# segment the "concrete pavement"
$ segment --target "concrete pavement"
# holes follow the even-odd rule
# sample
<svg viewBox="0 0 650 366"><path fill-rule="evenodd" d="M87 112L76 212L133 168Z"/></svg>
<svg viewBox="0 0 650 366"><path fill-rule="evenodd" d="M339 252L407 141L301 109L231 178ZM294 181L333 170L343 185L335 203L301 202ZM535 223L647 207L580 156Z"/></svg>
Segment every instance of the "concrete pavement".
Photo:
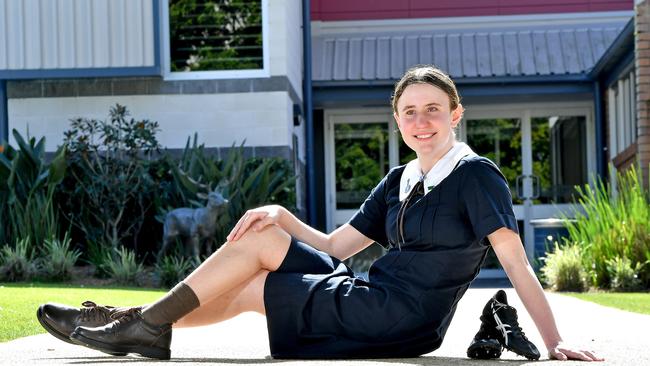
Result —
<svg viewBox="0 0 650 366"><path fill-rule="evenodd" d="M138 364L157 365L207 363L219 365L252 365L256 364L309 365L391 366L396 365L491 365L499 364L516 365L571 365L579 362L564 362L548 360L542 340L520 302L513 289L507 289L510 303L519 309L520 324L528 336L538 347L542 353L542 361L529 361L506 350L499 360L481 361L467 359L465 352L469 343L479 326L478 316L484 304L495 292L495 288L471 288L460 302L456 314L441 348L420 358L397 359L333 361L321 360L276 360L269 357L265 317L251 313L243 314L231 320L213 326L175 330L172 346L172 359L168 361L157 361L134 356L112 357L96 351L65 343L47 334L27 337L5 343L0 343L0 365L99 365ZM599 365L650 365L650 341L646 333L650 328L650 316L625 312L549 292L548 296L564 340L595 350L607 360Z"/></svg>

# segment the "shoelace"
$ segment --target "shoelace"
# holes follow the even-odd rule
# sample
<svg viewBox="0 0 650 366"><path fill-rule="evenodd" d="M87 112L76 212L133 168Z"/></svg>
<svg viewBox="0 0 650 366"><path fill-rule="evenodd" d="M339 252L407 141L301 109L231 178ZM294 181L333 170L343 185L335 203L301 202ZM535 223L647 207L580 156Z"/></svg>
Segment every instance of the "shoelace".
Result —
<svg viewBox="0 0 650 366"><path fill-rule="evenodd" d="M81 313L80 316L82 320L86 321L90 320L97 321L102 321L107 322L112 311L109 307L98 305L91 301L84 301L82 304L83 307L80 309Z"/></svg>
<svg viewBox="0 0 650 366"><path fill-rule="evenodd" d="M140 307L131 307L119 310L110 315L110 317L114 322L119 324L127 322L140 315L141 309Z"/></svg>

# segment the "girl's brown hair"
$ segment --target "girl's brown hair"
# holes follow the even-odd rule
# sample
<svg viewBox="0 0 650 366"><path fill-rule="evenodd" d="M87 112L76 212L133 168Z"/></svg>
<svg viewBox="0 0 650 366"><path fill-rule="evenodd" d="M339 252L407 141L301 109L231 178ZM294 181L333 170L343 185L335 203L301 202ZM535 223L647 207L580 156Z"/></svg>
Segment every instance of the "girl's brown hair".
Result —
<svg viewBox="0 0 650 366"><path fill-rule="evenodd" d="M392 106L394 113L398 114L397 105L399 99L404 91L409 85L418 84L429 84L439 88L447 94L450 100L450 110L455 110L460 103L460 99L458 92L454 83L448 75L441 70L432 65L418 65L407 70L400 80L396 83L391 100Z"/></svg>

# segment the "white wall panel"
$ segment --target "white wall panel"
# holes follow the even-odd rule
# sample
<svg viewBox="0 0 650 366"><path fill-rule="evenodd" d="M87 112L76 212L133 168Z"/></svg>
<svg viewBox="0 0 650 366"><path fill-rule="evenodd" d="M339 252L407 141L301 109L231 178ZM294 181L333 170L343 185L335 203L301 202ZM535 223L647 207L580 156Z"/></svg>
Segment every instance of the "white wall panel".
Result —
<svg viewBox="0 0 650 366"><path fill-rule="evenodd" d="M57 68L75 68L74 29L74 17L70 15L74 13L74 0L58 0L57 16L59 41L58 39L59 53L59 63Z"/></svg>
<svg viewBox="0 0 650 366"><path fill-rule="evenodd" d="M22 1L14 1L4 0L7 1L5 19L2 20L7 23L7 36L8 69L18 68L24 65L24 44L23 5Z"/></svg>
<svg viewBox="0 0 650 366"><path fill-rule="evenodd" d="M154 48L154 29L153 0L0 0L0 70L22 70L153 66L155 62Z"/></svg>
<svg viewBox="0 0 650 366"><path fill-rule="evenodd" d="M286 75L289 79L299 96L302 97L302 65L303 61L302 48L302 6L300 0L269 0L269 43L273 46L269 47L270 59L270 72L272 76L281 75Z"/></svg>
<svg viewBox="0 0 650 366"><path fill-rule="evenodd" d="M142 4L143 13L142 28L142 39L143 45L142 49L143 61L143 65L154 65L154 43L150 41L154 39L153 5L153 1L143 1Z"/></svg>
<svg viewBox="0 0 650 366"><path fill-rule="evenodd" d="M291 146L291 133L293 129L292 110L292 102L287 92L262 92L258 93L203 94L183 95L145 95L82 97L8 99L9 130L16 129L25 136L28 129L31 136L46 136L46 151L54 151L63 141L63 131L69 129L69 119L77 117L107 119L109 107L117 103L126 105L134 118L138 119L145 118L159 122L160 128L158 139L163 146L169 148L184 148L187 137L197 132L201 143L205 143L206 147L230 147L234 141L237 145L246 140L245 146ZM15 141L10 139L10 143L15 145Z"/></svg>
<svg viewBox="0 0 650 366"><path fill-rule="evenodd" d="M267 48L269 51L270 73L272 76L279 75L287 75L287 33L290 26L287 22L287 10L284 4L286 0L275 1L271 0L268 6L268 25L270 30L269 35L269 42L272 46Z"/></svg>
<svg viewBox="0 0 650 366"><path fill-rule="evenodd" d="M303 56L303 31L301 26L302 24L302 2L299 0L291 0L287 5L287 19L286 24L293 29L288 29L287 66L287 75L298 95L302 98Z"/></svg>
<svg viewBox="0 0 650 366"><path fill-rule="evenodd" d="M142 62L142 33L137 30L141 26L142 18L142 1L130 1L125 4L126 6L125 12L126 26L125 28L126 32L125 36L126 40L125 51L126 49L126 65L135 65Z"/></svg>
<svg viewBox="0 0 650 366"><path fill-rule="evenodd" d="M56 2L49 0L40 0L41 25L40 30L42 57L42 68L49 69L58 67L58 35L57 6Z"/></svg>
<svg viewBox="0 0 650 366"><path fill-rule="evenodd" d="M109 12L109 0L96 0L93 2L92 13L93 24L92 33L92 42L96 45L110 45L109 36L109 19L107 15ZM93 47L93 58L95 67L107 67L110 63L110 47Z"/></svg>
<svg viewBox="0 0 650 366"><path fill-rule="evenodd" d="M91 8L92 2L85 0L75 0L74 7L74 21L75 47L76 66L80 68L88 68L93 66L92 58L92 27Z"/></svg>
<svg viewBox="0 0 650 366"><path fill-rule="evenodd" d="M8 32L8 26L6 20L6 13L5 9L6 7L6 3L0 1L0 17L3 21L0 22L0 50L7 50L6 35ZM8 52L0 52L0 69L8 69Z"/></svg>
<svg viewBox="0 0 650 366"><path fill-rule="evenodd" d="M26 68L32 69L41 68L41 46L40 48L41 41L40 28L28 26L24 28L25 34L25 64ZM40 8L38 0L23 0L24 15L30 19L25 19L25 25L34 22L40 24Z"/></svg>
<svg viewBox="0 0 650 366"><path fill-rule="evenodd" d="M124 18L120 19L119 16L124 14L124 0L111 0L109 3L109 14L111 33L110 37L111 61L111 65L117 67L122 67L126 64L125 49L125 26L119 26L124 24Z"/></svg>

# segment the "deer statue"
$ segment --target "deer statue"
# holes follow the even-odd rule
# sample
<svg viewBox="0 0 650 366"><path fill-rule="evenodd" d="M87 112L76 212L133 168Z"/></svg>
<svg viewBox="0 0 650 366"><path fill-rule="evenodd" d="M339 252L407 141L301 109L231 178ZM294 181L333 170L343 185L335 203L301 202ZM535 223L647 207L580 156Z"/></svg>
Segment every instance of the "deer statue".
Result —
<svg viewBox="0 0 650 366"><path fill-rule="evenodd" d="M213 239L217 228L217 218L222 208L229 202L220 193L213 191L207 195L208 201L206 206L194 209L190 208L178 208L173 210L166 214L164 222L163 243L158 257L161 258L178 237L184 238L184 249L186 254L190 253L193 258L199 258L201 242L206 239Z"/></svg>

